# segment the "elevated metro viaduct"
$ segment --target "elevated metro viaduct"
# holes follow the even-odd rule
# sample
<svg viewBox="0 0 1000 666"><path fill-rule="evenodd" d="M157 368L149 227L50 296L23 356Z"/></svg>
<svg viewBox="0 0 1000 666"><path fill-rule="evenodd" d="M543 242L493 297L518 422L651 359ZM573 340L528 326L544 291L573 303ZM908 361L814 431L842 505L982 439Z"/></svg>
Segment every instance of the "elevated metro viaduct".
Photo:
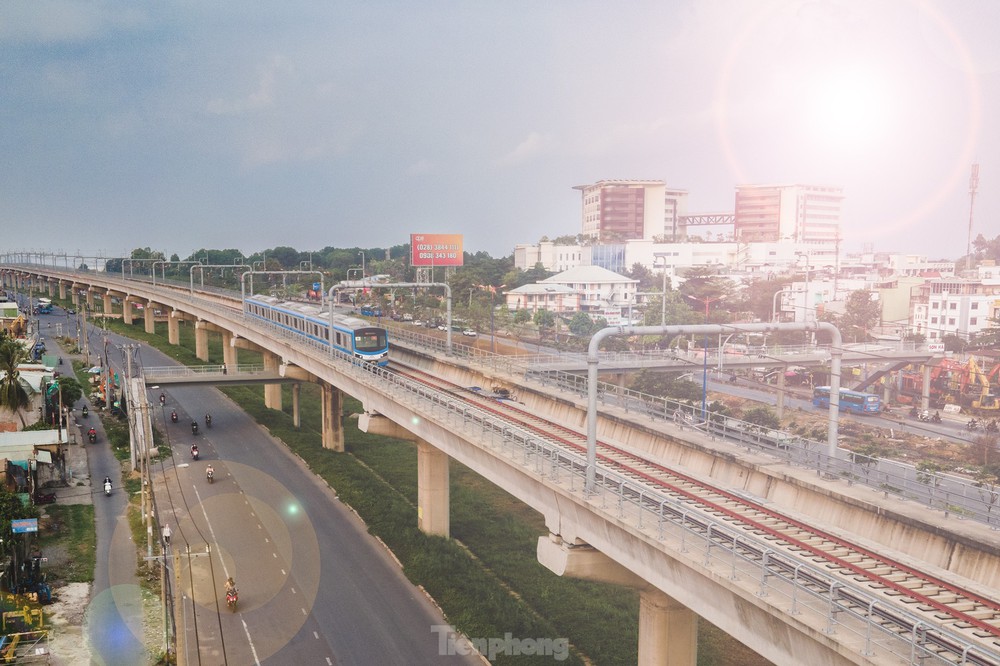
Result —
<svg viewBox="0 0 1000 666"><path fill-rule="evenodd" d="M371 373L356 367L334 367L322 353L278 334L257 329L230 308L141 284L126 286L98 275L63 276L53 269L45 277L72 281L73 289L98 294L122 293L124 303L139 299L150 313L156 303L172 318L195 321L196 336L221 335L236 368L238 348L260 349L267 367L282 376L300 377L323 386L323 446L343 451L342 390L358 397L367 410L362 426L371 431L387 432L418 442L419 522L425 532L448 535L448 457L453 457L543 513L550 535L539 538L538 559L557 573L629 584L640 590L640 664L694 664L696 612L776 663L871 663L850 643L799 617L780 613L748 587L666 550L648 531L594 505L588 498L493 453L458 427L436 417L432 406L415 404L374 381ZM901 502L876 501L870 491L776 464L772 460L696 434L634 422L634 417L608 408L598 416L598 435L602 440L613 441L654 458L756 496L815 522L835 525L882 549L912 554L914 564L994 590L1000 586L1000 543L995 532ZM532 412L582 431L586 410L575 397L551 396L547 387L493 370L474 369L464 361L397 346L394 357L465 386L501 383L518 386L519 397ZM2 273L3 284L21 289L29 277L9 268ZM281 408L280 390L265 395L268 407ZM207 344L197 343L199 357L207 361ZM152 315L146 314L147 330L151 330Z"/></svg>

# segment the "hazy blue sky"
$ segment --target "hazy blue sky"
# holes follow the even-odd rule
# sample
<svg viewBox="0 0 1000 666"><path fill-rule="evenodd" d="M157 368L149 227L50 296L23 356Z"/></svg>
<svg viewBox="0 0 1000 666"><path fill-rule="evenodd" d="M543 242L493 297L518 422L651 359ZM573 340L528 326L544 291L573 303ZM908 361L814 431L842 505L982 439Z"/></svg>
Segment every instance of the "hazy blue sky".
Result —
<svg viewBox="0 0 1000 666"><path fill-rule="evenodd" d="M731 212L736 184L800 182L844 187L844 248L862 246L954 258L966 252L970 164L982 164L973 235L1000 236L1000 3L996 0L659 0L643 2L350 2L114 1L4 0L0 5L0 231L0 248L119 253L146 246L183 256L201 247L238 248L248 253L282 244L306 251L327 246L389 246L408 242L410 233L462 233L466 249L506 256L516 243L580 232L580 195L572 186L613 178L659 179L690 192L690 212Z"/></svg>

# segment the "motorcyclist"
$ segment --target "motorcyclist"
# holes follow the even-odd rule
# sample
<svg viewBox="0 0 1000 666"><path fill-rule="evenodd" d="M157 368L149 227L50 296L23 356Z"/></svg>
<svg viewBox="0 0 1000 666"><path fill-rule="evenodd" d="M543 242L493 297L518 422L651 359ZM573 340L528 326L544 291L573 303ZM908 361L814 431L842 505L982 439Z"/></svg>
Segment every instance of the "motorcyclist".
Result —
<svg viewBox="0 0 1000 666"><path fill-rule="evenodd" d="M105 494L110 496L112 488L112 483L110 477L105 477L104 483L103 485Z"/></svg>
<svg viewBox="0 0 1000 666"><path fill-rule="evenodd" d="M197 445L193 444L191 447L191 454L194 459L197 460L199 456L199 450Z"/></svg>
<svg viewBox="0 0 1000 666"><path fill-rule="evenodd" d="M89 415L89 411L88 406L84 405L81 412L83 417L83 418L87 418Z"/></svg>
<svg viewBox="0 0 1000 666"><path fill-rule="evenodd" d="M227 594L236 590L234 578L230 575L225 582L225 590Z"/></svg>
<svg viewBox="0 0 1000 666"><path fill-rule="evenodd" d="M165 404L166 397L164 393L162 391L159 397L159 399L160 404L163 405Z"/></svg>
<svg viewBox="0 0 1000 666"><path fill-rule="evenodd" d="M211 427L212 423L212 418L210 414L206 413L205 418L205 422L207 427Z"/></svg>
<svg viewBox="0 0 1000 666"><path fill-rule="evenodd" d="M198 425L196 421L192 421L191 424L192 433L196 435L198 432Z"/></svg>
<svg viewBox="0 0 1000 666"><path fill-rule="evenodd" d="M941 423L941 417L939 411L936 410L932 416L931 421L935 423Z"/></svg>
<svg viewBox="0 0 1000 666"><path fill-rule="evenodd" d="M214 475L214 470L213 465L209 464L206 469L206 477L209 482L213 481Z"/></svg>
<svg viewBox="0 0 1000 666"><path fill-rule="evenodd" d="M171 412L171 421L175 423L178 421L178 416L176 411L175 410Z"/></svg>
<svg viewBox="0 0 1000 666"><path fill-rule="evenodd" d="M97 433L95 428L91 427L88 431L88 436L89 440L94 441L96 441Z"/></svg>

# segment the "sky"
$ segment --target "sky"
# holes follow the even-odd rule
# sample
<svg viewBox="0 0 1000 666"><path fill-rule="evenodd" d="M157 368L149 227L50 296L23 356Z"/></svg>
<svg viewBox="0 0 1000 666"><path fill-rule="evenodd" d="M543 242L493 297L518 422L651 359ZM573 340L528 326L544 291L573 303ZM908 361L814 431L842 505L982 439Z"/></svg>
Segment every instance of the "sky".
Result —
<svg viewBox="0 0 1000 666"><path fill-rule="evenodd" d="M950 260L966 254L971 207L972 236L1000 236L1000 2L993 0L655 0L622 3L567 1L415 2L286 0L269 2L3 0L0 11L0 249L120 256L143 246L184 257L201 248L242 250L246 254L282 245L306 251L328 247L387 247L408 243L411 233L462 233L465 250L508 256L516 244L581 232L581 193L571 188L605 179L655 179L689 192L688 213L733 212L736 185L794 183L842 187L842 248L916 253ZM971 164L981 165L974 204L969 191Z"/></svg>

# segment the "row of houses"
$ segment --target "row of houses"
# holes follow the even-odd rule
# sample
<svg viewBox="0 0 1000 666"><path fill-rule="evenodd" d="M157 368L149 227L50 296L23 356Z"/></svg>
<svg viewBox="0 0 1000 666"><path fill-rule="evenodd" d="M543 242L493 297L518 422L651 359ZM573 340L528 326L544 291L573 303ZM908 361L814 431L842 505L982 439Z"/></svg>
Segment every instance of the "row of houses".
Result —
<svg viewBox="0 0 1000 666"><path fill-rule="evenodd" d="M850 268L832 269L822 265L799 266L798 274L807 278L790 284L775 296L771 320L804 322L815 321L822 312L840 313L848 296L859 289L869 291L881 306L881 321L876 333L897 337L921 335L931 342L950 335L969 340L992 327L1000 312L1000 267L986 261L968 276L955 277L953 264L933 269L919 257L911 257L907 261L903 256L888 264L892 270L854 271ZM600 266L580 265L562 271L551 277L506 292L505 301L508 309L535 312L543 309L565 317L583 311L595 318L602 317L611 325L638 321L650 295L639 292L639 281ZM772 277L753 273L724 272L737 289L752 281ZM684 279L676 275L671 279L674 286Z"/></svg>

